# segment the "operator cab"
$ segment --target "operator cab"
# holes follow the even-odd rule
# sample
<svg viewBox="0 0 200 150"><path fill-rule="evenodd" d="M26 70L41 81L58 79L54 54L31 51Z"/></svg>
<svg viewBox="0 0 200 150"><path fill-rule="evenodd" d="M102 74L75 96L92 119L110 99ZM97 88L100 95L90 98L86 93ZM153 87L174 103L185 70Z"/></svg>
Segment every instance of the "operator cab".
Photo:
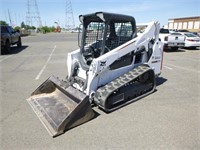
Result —
<svg viewBox="0 0 200 150"><path fill-rule="evenodd" d="M94 58L98 58L99 56L103 55L108 52L125 43L132 39L136 34L136 25L135 20L132 16L122 15L110 13L100 12L95 13L86 15L80 15L79 18L83 26L82 31L82 35L80 49L82 57L83 63L87 66L89 66Z"/></svg>

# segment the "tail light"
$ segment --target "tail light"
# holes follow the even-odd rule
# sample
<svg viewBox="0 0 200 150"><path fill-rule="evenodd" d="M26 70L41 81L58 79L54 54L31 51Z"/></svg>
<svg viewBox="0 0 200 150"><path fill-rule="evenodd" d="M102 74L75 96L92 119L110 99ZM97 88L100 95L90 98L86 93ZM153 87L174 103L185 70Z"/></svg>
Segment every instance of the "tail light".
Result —
<svg viewBox="0 0 200 150"><path fill-rule="evenodd" d="M185 39L188 41L194 42L196 40L190 39Z"/></svg>
<svg viewBox="0 0 200 150"><path fill-rule="evenodd" d="M168 36L165 36L164 41L168 41Z"/></svg>

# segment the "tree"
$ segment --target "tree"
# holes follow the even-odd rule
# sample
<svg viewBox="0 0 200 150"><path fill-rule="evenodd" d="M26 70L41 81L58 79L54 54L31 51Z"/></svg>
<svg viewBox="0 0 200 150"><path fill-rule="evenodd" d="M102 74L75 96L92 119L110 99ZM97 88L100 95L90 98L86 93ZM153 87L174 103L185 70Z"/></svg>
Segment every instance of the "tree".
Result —
<svg viewBox="0 0 200 150"><path fill-rule="evenodd" d="M26 28L26 26L24 22L21 23L21 28Z"/></svg>
<svg viewBox="0 0 200 150"><path fill-rule="evenodd" d="M42 33L46 33L53 32L55 31L55 27L54 26L50 27L46 26L44 26L38 29L38 30L42 32Z"/></svg>
<svg viewBox="0 0 200 150"><path fill-rule="evenodd" d="M0 20L0 25L9 25L5 22L7 21L4 21Z"/></svg>
<svg viewBox="0 0 200 150"><path fill-rule="evenodd" d="M20 31L21 28L18 26L17 26L13 29L16 31Z"/></svg>
<svg viewBox="0 0 200 150"><path fill-rule="evenodd" d="M30 29L35 30L37 28L35 26L31 26Z"/></svg>

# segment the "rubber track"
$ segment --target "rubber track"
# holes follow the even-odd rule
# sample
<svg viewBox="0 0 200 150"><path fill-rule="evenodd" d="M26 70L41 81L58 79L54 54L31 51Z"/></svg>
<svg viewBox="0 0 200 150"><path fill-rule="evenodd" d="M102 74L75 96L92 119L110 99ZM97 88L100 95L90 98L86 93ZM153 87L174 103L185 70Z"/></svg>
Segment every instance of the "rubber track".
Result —
<svg viewBox="0 0 200 150"><path fill-rule="evenodd" d="M145 65L141 65L139 66L117 78L104 86L99 88L96 92L95 95L94 100L96 104L106 111L109 112L114 110L118 108L111 109L107 109L101 104L104 102L106 102L107 98L115 91L120 88L127 85L140 76L144 73L152 69L149 66ZM155 84L154 87L152 91L155 89ZM131 99L130 101L132 101Z"/></svg>

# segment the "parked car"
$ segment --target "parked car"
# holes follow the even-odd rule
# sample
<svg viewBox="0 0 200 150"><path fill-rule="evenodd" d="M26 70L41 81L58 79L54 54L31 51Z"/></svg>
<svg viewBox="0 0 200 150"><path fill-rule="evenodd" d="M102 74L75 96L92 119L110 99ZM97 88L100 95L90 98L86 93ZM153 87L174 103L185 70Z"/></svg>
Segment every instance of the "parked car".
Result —
<svg viewBox="0 0 200 150"><path fill-rule="evenodd" d="M1 30L1 48L2 52L6 53L10 53L11 51L11 50L10 46L16 44L17 44L18 47L21 47L22 45L21 37L19 31L15 31L11 26L2 25L0 26Z"/></svg>
<svg viewBox="0 0 200 150"><path fill-rule="evenodd" d="M180 33L185 36L185 47L195 48L194 49L197 47L200 47L200 37L194 34L189 32L184 32L186 33Z"/></svg>
<svg viewBox="0 0 200 150"><path fill-rule="evenodd" d="M177 29L169 29L169 32L172 33L177 32Z"/></svg>
<svg viewBox="0 0 200 150"><path fill-rule="evenodd" d="M200 37L200 33L198 32L190 32L192 33L199 37Z"/></svg>
<svg viewBox="0 0 200 150"><path fill-rule="evenodd" d="M181 29L177 30L177 32L191 32L189 31L184 29Z"/></svg>
<svg viewBox="0 0 200 150"><path fill-rule="evenodd" d="M168 29L161 28L160 31L159 37L164 44L164 48L168 48L168 47L172 49L173 50L177 50L180 46L180 48L183 47L184 47L185 43L185 38L182 34L174 32L175 33L170 33Z"/></svg>

